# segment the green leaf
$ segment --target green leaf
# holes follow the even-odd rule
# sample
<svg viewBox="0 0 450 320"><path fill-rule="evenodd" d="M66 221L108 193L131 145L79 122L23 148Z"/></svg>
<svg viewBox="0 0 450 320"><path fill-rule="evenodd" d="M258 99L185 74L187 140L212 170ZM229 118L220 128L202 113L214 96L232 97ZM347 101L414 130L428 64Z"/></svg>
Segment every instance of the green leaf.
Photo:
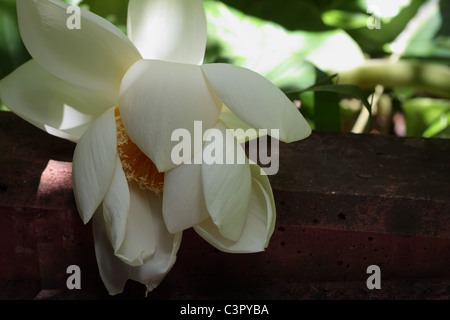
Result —
<svg viewBox="0 0 450 320"><path fill-rule="evenodd" d="M80 5L84 7L94 13L106 19L115 25L126 34L127 27L127 23L128 5L129 0L111 0L107 1L103 0L83 0Z"/></svg>
<svg viewBox="0 0 450 320"><path fill-rule="evenodd" d="M338 84L336 85L322 85L310 88L309 90L312 91L320 91L333 92L345 95L352 96L361 100L363 104L371 114L371 106L366 97L364 93L359 87L355 85L343 84Z"/></svg>
<svg viewBox="0 0 450 320"><path fill-rule="evenodd" d="M445 112L440 115L440 117L433 122L431 124L423 133L423 137L428 138L450 138L450 112Z"/></svg>
<svg viewBox="0 0 450 320"><path fill-rule="evenodd" d="M337 132L341 131L340 114L340 100L339 95L335 92L327 90L310 90L314 92L314 115L313 119L315 124L315 129L318 130L334 131ZM327 77L324 73L317 69L317 77L323 79L318 82L323 85L314 86L316 88L323 86L327 87L332 84L332 80L335 76Z"/></svg>
<svg viewBox="0 0 450 320"><path fill-rule="evenodd" d="M446 19L450 8L450 1L432 2L431 0L422 6L415 17L408 26L397 38L390 46L391 50L402 55L426 58L450 58L450 30L449 23Z"/></svg>
<svg viewBox="0 0 450 320"><path fill-rule="evenodd" d="M296 90L312 85L315 81L314 67L324 70L340 70L353 67L364 61L364 56L358 45L343 30L336 30L317 32L298 31L292 32L287 30L278 24L247 15L218 1L204 1L208 22L208 44L205 62L227 62L253 70L265 76L276 85L284 89Z"/></svg>
<svg viewBox="0 0 450 320"><path fill-rule="evenodd" d="M402 109L405 115L406 123L406 136L423 137L431 137L443 130L448 126L446 118L448 113L450 112L450 101L444 99L422 98L415 98L403 102Z"/></svg>
<svg viewBox="0 0 450 320"><path fill-rule="evenodd" d="M287 96L291 98L308 91L319 92L332 92L357 98L360 100L369 112L371 115L371 105L367 99L365 94L359 87L355 85L345 84L327 84L323 85L320 81L319 83L307 88L300 91L287 93ZM337 75L334 75L329 78L333 78Z"/></svg>
<svg viewBox="0 0 450 320"><path fill-rule="evenodd" d="M293 100L299 98L302 102L302 114L307 117L313 120L312 127L317 130L338 131L342 131L341 120L341 109L340 100L341 96L350 96L359 99L368 111L370 116L372 113L372 109L371 105L367 99L365 94L357 85L343 84L331 84L338 74L334 74L330 76L326 76L318 70L321 79L311 86L300 91L286 92L287 97ZM309 95L313 92L313 96Z"/></svg>
<svg viewBox="0 0 450 320"><path fill-rule="evenodd" d="M350 29L346 30L351 37L355 39L362 49L368 54L373 57L377 57L384 56L386 52L385 45L390 43L395 40L398 35L402 32L408 23L414 16L419 8L426 0L411 0L408 6L399 7L400 12L393 17L380 17L380 29L369 29L366 24L356 29ZM394 1L379 1L379 10L381 14L386 11L387 11ZM371 14L367 13L368 6L367 5L368 1L362 1L359 12L367 14L368 20L371 16Z"/></svg>
<svg viewBox="0 0 450 320"><path fill-rule="evenodd" d="M280 25L289 30L299 30L318 31L329 30L330 28L324 24L321 18L321 13L323 9L322 3L319 1L293 0L283 0L283 2L270 0L260 0L256 1L242 0L222 0L222 2L229 6L239 10L247 15L254 16L264 20L271 21Z"/></svg>
<svg viewBox="0 0 450 320"><path fill-rule="evenodd" d="M351 12L343 10L330 10L322 14L322 18L325 24L336 27L341 28L348 30L366 27L368 18L370 18L366 14L358 12Z"/></svg>
<svg viewBox="0 0 450 320"><path fill-rule="evenodd" d="M23 63L30 59L30 57L21 39L18 27L16 4L14 0L2 0L0 3L0 78L4 77L13 71Z"/></svg>

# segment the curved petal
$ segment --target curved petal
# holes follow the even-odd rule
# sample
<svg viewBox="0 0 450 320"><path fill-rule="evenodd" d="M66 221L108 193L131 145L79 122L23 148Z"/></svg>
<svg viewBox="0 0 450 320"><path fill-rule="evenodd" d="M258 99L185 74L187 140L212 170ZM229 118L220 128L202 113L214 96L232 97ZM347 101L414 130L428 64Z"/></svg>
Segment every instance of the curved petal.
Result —
<svg viewBox="0 0 450 320"><path fill-rule="evenodd" d="M154 233L156 240L156 249L154 254L150 258L146 259L143 266L135 270L132 279L140 282L146 285L148 291L151 291L156 288L173 266L176 260L176 255L180 246L182 238L182 232L178 232L174 234L170 233L165 226L161 212L161 200L158 196L151 192L149 192L149 201L155 204L156 208L152 212L154 224Z"/></svg>
<svg viewBox="0 0 450 320"><path fill-rule="evenodd" d="M241 236L238 241L232 241L223 237L211 219L209 219L199 225L194 227L194 230L205 240L219 250L231 253L251 253L263 251L267 246L274 229L276 216L273 196L271 190L267 189L267 184L268 180L267 176L260 175L260 168L252 166L252 174L258 174L252 178L252 192L250 200L249 210L247 220Z"/></svg>
<svg viewBox="0 0 450 320"><path fill-rule="evenodd" d="M128 264L134 266L141 266L147 258L154 254L157 246L157 240L155 232L156 227L154 219L154 216L161 215L161 199L155 198L150 198L147 190L140 189L138 185L134 182L129 182L130 201L130 205L127 218L125 236L120 246L115 252L116 256Z"/></svg>
<svg viewBox="0 0 450 320"><path fill-rule="evenodd" d="M96 91L71 84L57 78L46 71L34 60L30 60L11 74L0 81L0 95L5 105L11 110L29 122L50 133L76 142L97 117L118 103L109 95L101 94Z"/></svg>
<svg viewBox="0 0 450 320"><path fill-rule="evenodd" d="M117 151L116 127L114 109L112 108L99 117L81 138L76 147L74 153L72 175L74 194L78 209L84 223L88 222L101 203L107 192L111 183L114 173L116 163Z"/></svg>
<svg viewBox="0 0 450 320"><path fill-rule="evenodd" d="M126 283L129 278L130 270L132 267L128 265L114 255L114 251L108 236L107 235L105 223L103 217L102 207L100 207L93 217L93 234L96 258L99 270L100 276L110 295L115 295L123 292Z"/></svg>
<svg viewBox="0 0 450 320"><path fill-rule="evenodd" d="M81 9L80 14L67 12L68 4L57 0L42 1L38 0L17 0L18 18L21 35L26 47L34 59L49 72L58 77L73 84L109 93L118 96L121 80L127 69L141 57L138 51L127 37L111 23L87 10ZM79 19L79 29L71 29L68 24L71 19Z"/></svg>
<svg viewBox="0 0 450 320"><path fill-rule="evenodd" d="M272 189L269 178L266 174L262 174L262 169L256 164L251 164L250 166L252 178L258 182L259 182L260 186L261 187L266 199L267 211L266 238L266 242L264 247L267 248L271 237L275 229L276 219L276 208Z"/></svg>
<svg viewBox="0 0 450 320"><path fill-rule="evenodd" d="M206 46L207 35L206 18L204 8L201 0L150 0L146 1L138 0L131 0L129 4L128 13L128 36L137 47L144 58L148 59L161 60L201 65L203 62Z"/></svg>
<svg viewBox="0 0 450 320"><path fill-rule="evenodd" d="M173 266L176 260L176 255L181 244L182 232L172 235L166 230L160 213L156 213L153 217L155 224L156 249L153 255L145 260L142 266L131 266L120 259L115 255L107 234L102 212L102 206L93 217L93 232L95 243L95 252L101 278L110 295L115 295L123 292L126 283L128 279L134 280L146 285L148 291L150 291L158 285ZM154 194L149 196L151 202L156 202L156 196Z"/></svg>
<svg viewBox="0 0 450 320"><path fill-rule="evenodd" d="M298 110L282 91L266 79L257 73L245 68L235 66L228 64L208 64L201 66L204 74L215 91L231 111L247 123L257 129L279 129L279 139L285 142L290 142L303 139L307 137L311 134L311 128Z"/></svg>
<svg viewBox="0 0 450 320"><path fill-rule="evenodd" d="M107 233L115 252L120 248L125 238L127 227L127 220L130 207L130 192L125 174L122 168L122 165L119 156L116 156L116 161L114 174L109 188L103 201L103 214L106 227Z"/></svg>
<svg viewBox="0 0 450 320"><path fill-rule="evenodd" d="M163 199L163 214L164 220L169 232L174 233L190 228L200 223L209 217L204 198L202 182L202 165L196 164L197 158L202 156L202 152L199 152L194 159L194 164L185 164L180 166L165 173Z"/></svg>
<svg viewBox="0 0 450 320"><path fill-rule="evenodd" d="M258 131L253 128L229 110L229 109L224 103L219 119L224 122L227 127L234 130L235 137L239 143L244 143L251 140L258 138ZM253 133L251 134L245 134L247 133Z"/></svg>
<svg viewBox="0 0 450 320"><path fill-rule="evenodd" d="M234 135L227 129L223 122L219 121L215 128L216 132L214 139L205 143L204 154L204 162L202 166L202 182L206 205L209 213L214 223L218 228L221 235L226 238L235 241L240 239L247 217L252 186L251 183L251 174L249 166L247 162L245 152L241 145L235 141ZM214 154L214 162L208 162L206 158L209 154L208 149L211 149L211 154Z"/></svg>
<svg viewBox="0 0 450 320"><path fill-rule="evenodd" d="M203 131L214 126L218 118L222 105L220 99L210 90L199 66L152 60L141 60L131 67L123 79L120 97L120 109L123 123L130 137L147 156L153 161L160 172L168 171L176 166L172 160L172 151L179 142L171 140L174 132L181 130L187 130L189 137L195 139L194 143L189 143L189 147L193 147L192 156L201 150L202 144Z"/></svg>
<svg viewBox="0 0 450 320"><path fill-rule="evenodd" d="M68 130L62 131L47 125L43 125L40 123L35 122L24 115L20 114L17 113L17 115L39 128L54 136L67 140L77 143L81 135L88 129L91 124L91 122L85 124L79 127L74 128L70 130Z"/></svg>

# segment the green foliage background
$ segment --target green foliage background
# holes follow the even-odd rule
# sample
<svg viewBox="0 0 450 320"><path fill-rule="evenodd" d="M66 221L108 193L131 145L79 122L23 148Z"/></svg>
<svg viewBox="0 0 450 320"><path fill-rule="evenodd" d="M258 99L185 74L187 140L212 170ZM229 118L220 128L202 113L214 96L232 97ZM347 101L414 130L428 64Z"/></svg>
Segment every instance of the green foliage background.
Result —
<svg viewBox="0 0 450 320"><path fill-rule="evenodd" d="M369 131L385 134L445 138L450 137L450 0L393 0L387 1L365 0L346 1L340 0L320 0L316 1L290 0L277 1L269 0L204 0L208 21L208 43L205 62L226 62L250 68L262 74L278 86L301 107L301 111L315 130L340 131L360 133ZM0 79L6 76L30 58L21 40L17 23L15 0L0 0ZM64 0L69 3L79 5L108 19L126 33L127 0Z"/></svg>

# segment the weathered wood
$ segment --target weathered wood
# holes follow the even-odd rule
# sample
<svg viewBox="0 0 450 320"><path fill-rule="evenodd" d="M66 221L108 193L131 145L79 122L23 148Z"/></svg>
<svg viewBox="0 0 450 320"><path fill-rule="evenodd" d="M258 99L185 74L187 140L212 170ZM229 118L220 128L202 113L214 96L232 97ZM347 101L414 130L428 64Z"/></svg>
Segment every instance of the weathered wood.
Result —
<svg viewBox="0 0 450 320"><path fill-rule="evenodd" d="M148 299L371 299L450 298L450 197L449 193L450 170L450 141L392 137L315 132L307 139L296 143L280 145L280 172L270 177L278 211L276 231L266 252L246 255L234 255L218 252L190 230L185 232L177 263L159 287L149 295ZM76 210L71 183L71 161L75 145L42 132L10 113L0 113L0 258L0 298L76 299L109 298L98 275L90 224L83 225ZM82 290L71 291L66 288L66 268L73 264L80 266L82 273ZM382 270L382 289L370 291L366 286L367 266L377 264ZM144 298L144 288L130 281L125 293L114 298Z"/></svg>
<svg viewBox="0 0 450 320"><path fill-rule="evenodd" d="M333 134L316 132L309 138L298 143L283 145L280 152L280 161L282 169L271 181L283 214L283 221L288 224L358 231L383 232L394 234L450 238L450 141L437 139L403 138L374 135Z"/></svg>

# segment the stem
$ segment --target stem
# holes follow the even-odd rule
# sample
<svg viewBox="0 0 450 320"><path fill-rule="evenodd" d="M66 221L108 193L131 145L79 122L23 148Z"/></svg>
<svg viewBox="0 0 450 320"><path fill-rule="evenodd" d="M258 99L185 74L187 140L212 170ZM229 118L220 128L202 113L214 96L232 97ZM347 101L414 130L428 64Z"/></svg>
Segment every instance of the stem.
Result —
<svg viewBox="0 0 450 320"><path fill-rule="evenodd" d="M336 80L341 84L353 84L358 86L363 89L374 89L378 84L386 88L401 87L412 87L424 90L432 94L446 98L450 98L450 68L443 65L411 61L399 61L395 62L385 59L373 59L363 65L353 69L340 72Z"/></svg>

